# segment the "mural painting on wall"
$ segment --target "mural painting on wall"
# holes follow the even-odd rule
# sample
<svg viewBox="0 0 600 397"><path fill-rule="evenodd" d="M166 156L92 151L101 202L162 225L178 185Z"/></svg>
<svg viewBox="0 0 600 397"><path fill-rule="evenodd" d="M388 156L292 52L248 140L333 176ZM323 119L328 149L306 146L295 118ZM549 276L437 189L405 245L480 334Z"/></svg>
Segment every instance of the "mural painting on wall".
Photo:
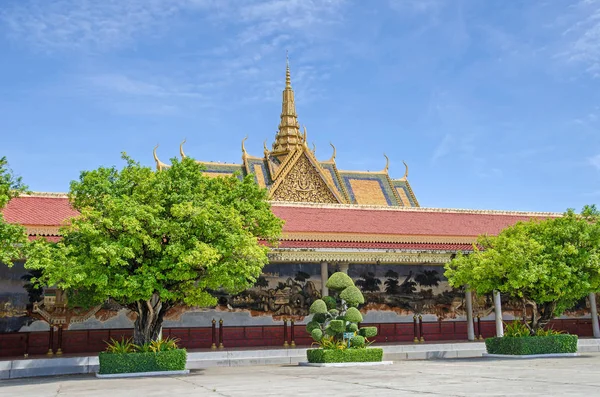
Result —
<svg viewBox="0 0 600 397"><path fill-rule="evenodd" d="M236 295L222 295L219 299L219 305L235 311L250 310L252 315L290 316L303 317L308 315L309 308L313 301L321 297L320 267L316 265L283 264L281 265L268 265L264 268L263 273L257 280L254 287Z"/></svg>

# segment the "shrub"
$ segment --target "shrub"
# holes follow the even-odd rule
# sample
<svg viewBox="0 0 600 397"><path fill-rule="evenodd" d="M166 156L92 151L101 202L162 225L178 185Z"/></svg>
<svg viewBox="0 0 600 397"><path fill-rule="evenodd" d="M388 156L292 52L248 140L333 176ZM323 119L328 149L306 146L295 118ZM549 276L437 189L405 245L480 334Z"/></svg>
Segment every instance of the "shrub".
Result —
<svg viewBox="0 0 600 397"><path fill-rule="evenodd" d="M543 336L519 337L501 337L489 338L485 341L487 352L491 354L518 355L548 354L557 353L573 353L577 352L577 343L578 339L576 335L556 334L557 335Z"/></svg>
<svg viewBox="0 0 600 397"><path fill-rule="evenodd" d="M350 342L352 346L357 348L361 348L365 346L365 338L362 336L358 335L351 338Z"/></svg>
<svg viewBox="0 0 600 397"><path fill-rule="evenodd" d="M358 309L354 307L350 307L347 311L345 316L345 320L350 322L353 323L359 323L363 321L363 319L362 315Z"/></svg>
<svg viewBox="0 0 600 397"><path fill-rule="evenodd" d="M337 306L337 302L335 298L331 296L326 296L321 299L326 303L327 307L328 310L335 309Z"/></svg>
<svg viewBox="0 0 600 397"><path fill-rule="evenodd" d="M310 307L309 312L312 314L326 314L328 311L326 303L322 300L318 299L314 301Z"/></svg>
<svg viewBox="0 0 600 397"><path fill-rule="evenodd" d="M173 350L177 349L178 345L179 339L173 338L167 337L169 338L155 340L150 342L149 346L151 351L155 352Z"/></svg>
<svg viewBox="0 0 600 397"><path fill-rule="evenodd" d="M364 303L364 298L360 290L356 286L352 285L353 286L349 286L342 291L340 295L340 298L347 302L348 306L357 306L360 304Z"/></svg>
<svg viewBox="0 0 600 397"><path fill-rule="evenodd" d="M316 313L318 314L314 314L312 320L316 322L321 324L325 322L326 321L328 317L327 313Z"/></svg>
<svg viewBox="0 0 600 397"><path fill-rule="evenodd" d="M320 328L316 328L311 331L311 337L312 337L314 341L318 342L319 341L323 338L323 332Z"/></svg>
<svg viewBox="0 0 600 397"><path fill-rule="evenodd" d="M555 335L564 334L564 331L557 331L553 329L546 329L540 328L536 330L535 335L536 336L548 336Z"/></svg>
<svg viewBox="0 0 600 397"><path fill-rule="evenodd" d="M134 352L138 347L133 343L131 338L126 340L123 338L119 341L111 338L111 342L105 342L107 345L106 352L109 353L121 354Z"/></svg>
<svg viewBox="0 0 600 397"><path fill-rule="evenodd" d="M529 328L526 324L522 323L518 320L514 320L511 324L505 324L504 337L526 337L531 335L531 332Z"/></svg>
<svg viewBox="0 0 600 397"><path fill-rule="evenodd" d="M327 288L337 291L341 291L350 286L354 286L353 280L346 274L342 272L335 272L329 279L326 284Z"/></svg>
<svg viewBox="0 0 600 397"><path fill-rule="evenodd" d="M331 309L327 312L333 317L338 317L339 315L339 310L335 309Z"/></svg>
<svg viewBox="0 0 600 397"><path fill-rule="evenodd" d="M346 330L348 332L357 332L358 330L358 325L354 323L351 323L347 325Z"/></svg>
<svg viewBox="0 0 600 397"><path fill-rule="evenodd" d="M312 334L312 331L315 329L320 329L320 324L314 320L307 323L306 327L306 331L310 334Z"/></svg>
<svg viewBox="0 0 600 397"><path fill-rule="evenodd" d="M378 332L377 328L375 327L364 327L359 329L359 335L360 335L366 338L371 338L376 336Z"/></svg>
<svg viewBox="0 0 600 397"><path fill-rule="evenodd" d="M185 348L165 351L138 353L113 353L103 352L99 353L100 374L132 373L137 372L170 371L185 370L187 355Z"/></svg>
<svg viewBox="0 0 600 397"><path fill-rule="evenodd" d="M329 324L328 329L330 329L333 334L343 333L345 329L345 325L344 321L340 320L331 320Z"/></svg>
<svg viewBox="0 0 600 397"><path fill-rule="evenodd" d="M307 350L307 354L308 362L313 363L331 363L354 362L377 362L382 361L383 355L383 349L379 348L359 349L352 348L348 349L311 349Z"/></svg>

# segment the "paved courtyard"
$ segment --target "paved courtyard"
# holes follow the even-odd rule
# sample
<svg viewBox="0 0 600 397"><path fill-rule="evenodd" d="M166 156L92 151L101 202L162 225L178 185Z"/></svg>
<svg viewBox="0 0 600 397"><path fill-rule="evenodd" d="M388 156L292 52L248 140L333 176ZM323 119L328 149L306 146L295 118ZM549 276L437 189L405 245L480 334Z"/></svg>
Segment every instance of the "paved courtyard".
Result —
<svg viewBox="0 0 600 397"><path fill-rule="evenodd" d="M181 377L118 379L100 380L91 375L21 379L0 381L0 396L38 397L51 396L128 396L307 396L316 395L339 396L406 396L410 395L469 396L557 396L561 395L580 396L600 395L600 354L587 354L576 358L522 360L466 359L415 361L402 361L390 366L341 368L319 368L291 366L221 367L193 371L190 375Z"/></svg>

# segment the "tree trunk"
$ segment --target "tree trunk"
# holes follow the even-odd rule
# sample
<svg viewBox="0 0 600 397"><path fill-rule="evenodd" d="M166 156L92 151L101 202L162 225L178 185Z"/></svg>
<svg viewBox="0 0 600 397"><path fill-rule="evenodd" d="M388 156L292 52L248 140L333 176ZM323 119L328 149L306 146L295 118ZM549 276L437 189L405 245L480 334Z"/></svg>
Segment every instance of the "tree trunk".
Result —
<svg viewBox="0 0 600 397"><path fill-rule="evenodd" d="M553 319L554 315L554 311L556 307L556 302L547 302L539 305L535 302L528 299L524 299L524 309L526 314L526 307L530 306L532 310L532 314L531 319L527 325L528 325L532 334L534 334L538 329L542 329Z"/></svg>
<svg viewBox="0 0 600 397"><path fill-rule="evenodd" d="M137 313L137 317L134 323L134 331L133 335L134 343L138 345L142 345L158 339L162 325L164 316L170 307L169 304L161 301L160 296L154 294L151 299L138 301L130 306L131 310Z"/></svg>

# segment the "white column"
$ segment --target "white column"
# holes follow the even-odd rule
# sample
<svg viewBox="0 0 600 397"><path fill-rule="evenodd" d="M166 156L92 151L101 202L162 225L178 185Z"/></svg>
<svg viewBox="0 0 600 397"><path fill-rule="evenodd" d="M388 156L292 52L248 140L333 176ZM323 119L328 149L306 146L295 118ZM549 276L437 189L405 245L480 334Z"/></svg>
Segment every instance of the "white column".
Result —
<svg viewBox="0 0 600 397"><path fill-rule="evenodd" d="M328 289L326 286L326 284L328 280L328 263L326 262L322 262L321 265L321 276L322 288L321 293L322 291L322 297L327 296L328 294Z"/></svg>
<svg viewBox="0 0 600 397"><path fill-rule="evenodd" d="M339 266L341 272L348 274L349 264L347 263L340 263Z"/></svg>
<svg viewBox="0 0 600 397"><path fill-rule="evenodd" d="M589 294L589 298L591 313L591 317L593 330L593 334L594 338L600 338L600 328L599 324L598 317L596 302L596 298L595 293L591 293Z"/></svg>
<svg viewBox="0 0 600 397"><path fill-rule="evenodd" d="M475 340L475 336L473 320L472 296L471 291L467 288L465 294L466 305L467 317L467 326L468 340L471 341Z"/></svg>
<svg viewBox="0 0 600 397"><path fill-rule="evenodd" d="M499 291L494 291L494 308L495 314L496 336L499 337L503 337L503 323L501 301L501 296Z"/></svg>

